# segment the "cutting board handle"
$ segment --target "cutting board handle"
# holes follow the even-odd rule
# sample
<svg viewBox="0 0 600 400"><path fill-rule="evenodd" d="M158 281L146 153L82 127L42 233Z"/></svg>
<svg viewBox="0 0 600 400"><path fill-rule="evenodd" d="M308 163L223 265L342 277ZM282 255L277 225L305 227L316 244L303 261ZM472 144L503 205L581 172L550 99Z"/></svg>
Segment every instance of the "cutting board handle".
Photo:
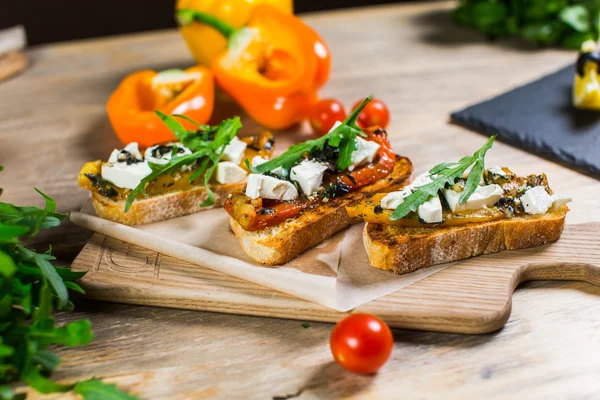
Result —
<svg viewBox="0 0 600 400"><path fill-rule="evenodd" d="M582 281L600 286L600 223L588 223L576 225L567 225L560 240L552 245L547 246L547 250L539 258L537 254L531 254L523 265L518 270L517 284L525 281L540 280L559 280Z"/></svg>
<svg viewBox="0 0 600 400"><path fill-rule="evenodd" d="M595 285L600 286L600 266L587 264L565 263L558 263L553 265L532 264L524 266L520 276L519 283L527 281L544 280L554 280L581 281L590 283Z"/></svg>

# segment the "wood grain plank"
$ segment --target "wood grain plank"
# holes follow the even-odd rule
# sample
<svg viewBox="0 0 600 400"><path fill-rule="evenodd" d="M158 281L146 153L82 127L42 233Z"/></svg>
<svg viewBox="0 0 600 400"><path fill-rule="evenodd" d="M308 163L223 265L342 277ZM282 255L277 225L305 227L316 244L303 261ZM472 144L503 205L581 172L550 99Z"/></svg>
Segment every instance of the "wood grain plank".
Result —
<svg viewBox="0 0 600 400"><path fill-rule="evenodd" d="M463 333L487 333L501 328L509 318L513 291L522 282L528 280L576 280L599 284L600 268L600 222L567 226L559 242L542 247L489 255L466 260L397 292L358 307L354 312L368 312L379 316L393 327ZM263 287L96 233L72 264L72 269L89 271L82 281L88 297L105 301L260 316L329 322L335 322L348 313L342 313Z"/></svg>

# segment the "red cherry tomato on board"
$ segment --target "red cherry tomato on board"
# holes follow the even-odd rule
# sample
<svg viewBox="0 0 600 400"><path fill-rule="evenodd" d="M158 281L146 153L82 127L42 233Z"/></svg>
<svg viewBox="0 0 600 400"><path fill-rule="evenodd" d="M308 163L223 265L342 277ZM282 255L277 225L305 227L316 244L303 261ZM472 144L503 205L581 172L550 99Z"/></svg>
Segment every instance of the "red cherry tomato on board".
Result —
<svg viewBox="0 0 600 400"><path fill-rule="evenodd" d="M352 372L363 374L367 374L375 372L385 364L391 354L393 346L393 336L387 324L373 315L361 313L357 313L349 316L340 321L333 329L330 339L330 346L334 357L341 366Z"/></svg>
<svg viewBox="0 0 600 400"><path fill-rule="evenodd" d="M357 123L360 127L365 128L375 126L379 126L384 129L388 126L390 119L390 113L388 107L381 101L377 99L374 99L369 102L359 115ZM360 105L363 100L359 100L353 107L352 110L356 109Z"/></svg>
<svg viewBox="0 0 600 400"><path fill-rule="evenodd" d="M311 125L316 134L320 136L329 132L329 131L337 121L344 121L346 118L346 113L342 104L338 101L334 99L323 99L316 104L311 111L310 120Z"/></svg>

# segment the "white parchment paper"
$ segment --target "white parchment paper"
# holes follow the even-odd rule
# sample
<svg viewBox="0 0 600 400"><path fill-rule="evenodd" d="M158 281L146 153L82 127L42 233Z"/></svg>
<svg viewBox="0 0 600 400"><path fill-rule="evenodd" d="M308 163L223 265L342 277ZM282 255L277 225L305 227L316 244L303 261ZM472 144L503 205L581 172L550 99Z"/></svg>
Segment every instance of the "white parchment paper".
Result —
<svg viewBox="0 0 600 400"><path fill-rule="evenodd" d="M268 287L340 311L348 311L360 305L398 290L446 268L451 264L439 265L400 276L370 266L362 239L363 224L357 224L331 238L285 265L276 267L263 266L251 260L241 248L237 239L229 228L229 215L222 209L210 210L166 221L146 225L131 227L105 220L95 216L90 202L82 210L71 214L71 220L77 225L108 236L196 264L200 268L205 267Z"/></svg>

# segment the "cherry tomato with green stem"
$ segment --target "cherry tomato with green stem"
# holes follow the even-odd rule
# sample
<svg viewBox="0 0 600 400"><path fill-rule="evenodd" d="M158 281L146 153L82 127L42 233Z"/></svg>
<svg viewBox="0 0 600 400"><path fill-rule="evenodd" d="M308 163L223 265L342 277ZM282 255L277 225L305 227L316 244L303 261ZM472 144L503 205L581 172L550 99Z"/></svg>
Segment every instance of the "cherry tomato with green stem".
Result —
<svg viewBox="0 0 600 400"><path fill-rule="evenodd" d="M362 128L366 128L374 126L378 126L384 129L388 126L390 119L390 113L388 107L380 99L372 99L361 112L357 120L357 124ZM352 110L357 108L363 100L360 100L353 106Z"/></svg>
<svg viewBox="0 0 600 400"><path fill-rule="evenodd" d="M330 339L330 347L335 360L343 367L349 371L361 374L368 374L373 373L380 369L390 357L393 347L393 336L387 324L372 314L357 313L349 316L340 321L333 329Z"/></svg>
<svg viewBox="0 0 600 400"><path fill-rule="evenodd" d="M344 121L346 118L346 112L342 103L334 99L322 99L313 108L310 115L310 123L315 133L320 136L324 135L329 132L329 131L337 121Z"/></svg>

